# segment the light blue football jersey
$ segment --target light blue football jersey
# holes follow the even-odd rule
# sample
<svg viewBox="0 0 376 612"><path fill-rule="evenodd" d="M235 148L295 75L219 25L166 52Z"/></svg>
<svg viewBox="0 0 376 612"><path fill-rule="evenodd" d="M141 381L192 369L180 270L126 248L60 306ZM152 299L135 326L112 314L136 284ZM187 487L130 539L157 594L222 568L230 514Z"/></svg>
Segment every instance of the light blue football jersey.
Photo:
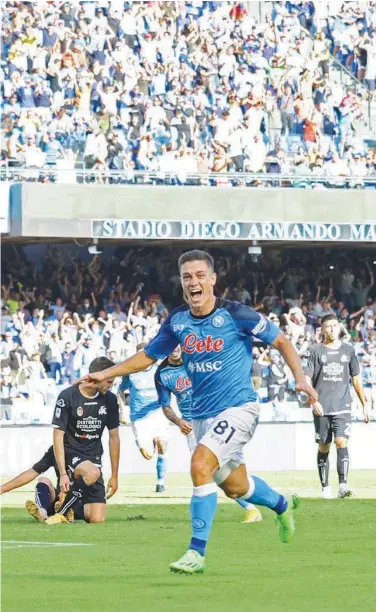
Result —
<svg viewBox="0 0 376 612"><path fill-rule="evenodd" d="M151 340L145 349L146 354L155 360L167 357L179 343L182 348L182 357L185 369L192 383L192 399L191 414L193 420L214 417L229 407L236 407L248 402L256 402L258 398L251 381L250 374L252 366L252 339L256 337L267 344L272 344L279 334L279 329L266 318L251 308L240 303L217 298L215 307L211 313L202 317L193 316L187 304L173 310L168 317L155 338Z"/></svg>

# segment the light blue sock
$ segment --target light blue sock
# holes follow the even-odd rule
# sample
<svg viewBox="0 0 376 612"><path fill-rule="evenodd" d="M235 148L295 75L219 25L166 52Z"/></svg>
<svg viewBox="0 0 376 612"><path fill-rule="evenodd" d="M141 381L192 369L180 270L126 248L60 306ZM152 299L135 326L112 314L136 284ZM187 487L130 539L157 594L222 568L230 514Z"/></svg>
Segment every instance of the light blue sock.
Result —
<svg viewBox="0 0 376 612"><path fill-rule="evenodd" d="M164 455L158 454L157 463L156 462L157 480L157 484L159 484L163 485L165 481L167 470L167 457L164 453Z"/></svg>
<svg viewBox="0 0 376 612"><path fill-rule="evenodd" d="M217 506L217 487L215 483L194 487L190 507L192 530L192 537L189 548L195 550L204 556L206 546L210 533Z"/></svg>
<svg viewBox="0 0 376 612"><path fill-rule="evenodd" d="M251 486L249 492L240 499L261 506L265 506L273 510L278 514L282 514L287 508L288 504L286 498L273 489L264 481L256 476L252 476L253 483L251 482Z"/></svg>
<svg viewBox="0 0 376 612"><path fill-rule="evenodd" d="M254 508L255 506L251 503L250 502L239 498L234 500L235 501L243 508L248 511Z"/></svg>

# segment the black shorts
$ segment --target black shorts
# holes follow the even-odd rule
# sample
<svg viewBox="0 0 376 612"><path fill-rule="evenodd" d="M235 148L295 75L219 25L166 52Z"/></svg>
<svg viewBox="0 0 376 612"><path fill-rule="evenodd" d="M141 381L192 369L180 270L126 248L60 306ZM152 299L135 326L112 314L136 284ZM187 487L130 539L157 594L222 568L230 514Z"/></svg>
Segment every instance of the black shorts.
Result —
<svg viewBox="0 0 376 612"><path fill-rule="evenodd" d="M93 485L85 490L83 494L82 498L79 503L74 506L74 520L86 520L85 517L84 508L86 504L92 504L101 503L106 504L106 500L105 489L104 483L102 475L101 475L97 482Z"/></svg>
<svg viewBox="0 0 376 612"><path fill-rule="evenodd" d="M71 482L73 481L73 474L76 467L85 461L90 461L101 470L101 457L95 456L88 456L73 449L65 447L65 456L67 472ZM82 508L85 504L94 503L106 503L106 497L102 472L100 477L94 484L89 487L86 487L83 493L82 500Z"/></svg>
<svg viewBox="0 0 376 612"><path fill-rule="evenodd" d="M102 503L106 503L106 498L104 482L102 473L100 477L92 486L85 488L83 495L82 501L83 507L85 504Z"/></svg>
<svg viewBox="0 0 376 612"><path fill-rule="evenodd" d="M338 437L349 438L351 427L351 413L342 413L344 414L318 416L314 415L315 435L315 439L317 443L326 444L331 443L334 435L334 438Z"/></svg>
<svg viewBox="0 0 376 612"><path fill-rule="evenodd" d="M72 475L76 467L85 461L89 461L101 469L101 456L96 456L86 455L86 454L69 447L65 447L65 461L68 473Z"/></svg>
<svg viewBox="0 0 376 612"><path fill-rule="evenodd" d="M270 384L268 388L268 401L273 402L277 397L279 401L283 401L285 397L285 386L283 385L274 384Z"/></svg>

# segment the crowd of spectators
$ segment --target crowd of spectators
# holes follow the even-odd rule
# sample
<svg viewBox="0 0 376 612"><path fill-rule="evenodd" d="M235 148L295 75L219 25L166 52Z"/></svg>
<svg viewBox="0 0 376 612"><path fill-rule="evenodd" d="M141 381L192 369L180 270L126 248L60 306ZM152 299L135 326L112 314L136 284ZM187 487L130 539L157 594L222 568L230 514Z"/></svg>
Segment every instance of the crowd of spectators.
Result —
<svg viewBox="0 0 376 612"><path fill-rule="evenodd" d="M72 168L80 161L86 168L103 172L120 171L127 182L134 181L134 171L157 172L160 180L172 172L178 183L185 184L190 173L258 172L320 176L344 176L350 186L363 186L350 178L375 174L376 156L359 135L364 109L364 99L375 91L376 63L376 2L265 2L272 9L261 19L250 10L250 3L222 2L116 2L112 1L54 2L5 2L1 16L2 60L0 70L3 115L2 164L14 169L18 167L43 169ZM356 90L342 83L339 73L331 70L331 52L368 87ZM44 174L43 180L53 180L55 175ZM214 184L227 182L225 176Z"/></svg>
<svg viewBox="0 0 376 612"><path fill-rule="evenodd" d="M119 246L109 258L95 256L89 264L75 254L66 252L54 247L37 266L27 259L23 251L14 247L4 253L1 292L2 317L0 346L3 417L17 398L27 398L31 406L53 403L58 388L87 373L90 362L99 355L106 355L116 363L135 353L137 343L153 338L171 308L181 303L182 297L176 263L179 252L177 248L135 249ZM335 313L343 326L343 338L354 345L363 367L367 392L376 412L376 316L375 261L352 252L331 253L318 250L267 250L258 262L252 261L244 249L210 249L216 259L217 295L251 305L275 322L291 340L303 358L309 344L321 338L321 318L327 313ZM296 399L291 376L277 355L256 344L253 376L257 387L262 386L265 399L273 402L277 415L286 411L286 398Z"/></svg>

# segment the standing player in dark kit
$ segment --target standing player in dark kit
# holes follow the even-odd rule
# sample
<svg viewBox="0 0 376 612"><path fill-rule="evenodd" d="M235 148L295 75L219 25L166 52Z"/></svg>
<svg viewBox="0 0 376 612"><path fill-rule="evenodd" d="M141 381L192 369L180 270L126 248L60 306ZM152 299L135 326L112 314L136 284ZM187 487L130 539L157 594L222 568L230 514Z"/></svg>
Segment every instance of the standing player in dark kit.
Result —
<svg viewBox="0 0 376 612"><path fill-rule="evenodd" d="M319 447L317 459L318 467L322 488L323 498L329 500L332 496L328 480L329 474L329 455L330 445L334 436L337 452L337 468L339 480L339 487L338 498L351 497L351 492L347 486L349 462L349 458L347 445L351 427L351 409L350 378L363 407L365 423L369 422L359 363L353 347L339 339L341 332L341 326L336 316L331 314L323 317L322 322L322 331L324 335L324 343L313 345L306 354L305 374L318 393L320 399L313 406L316 441Z"/></svg>
<svg viewBox="0 0 376 612"><path fill-rule="evenodd" d="M66 496L57 514L46 521L50 524L64 522L64 516L69 509L75 506L76 502L81 499L85 505L85 517L92 523L105 522L106 500L101 469L103 449L101 439L105 426L109 431L109 449L112 474L107 486L108 498L116 493L118 486L118 471L120 451L119 426L119 406L115 395L109 391L113 383L113 378L92 386L83 383L69 387L59 394L52 423L54 428L53 443L55 457L60 476L60 489ZM96 358L90 365L88 373L93 374L114 366L113 362L104 357ZM72 487L65 466L67 466L74 479Z"/></svg>

